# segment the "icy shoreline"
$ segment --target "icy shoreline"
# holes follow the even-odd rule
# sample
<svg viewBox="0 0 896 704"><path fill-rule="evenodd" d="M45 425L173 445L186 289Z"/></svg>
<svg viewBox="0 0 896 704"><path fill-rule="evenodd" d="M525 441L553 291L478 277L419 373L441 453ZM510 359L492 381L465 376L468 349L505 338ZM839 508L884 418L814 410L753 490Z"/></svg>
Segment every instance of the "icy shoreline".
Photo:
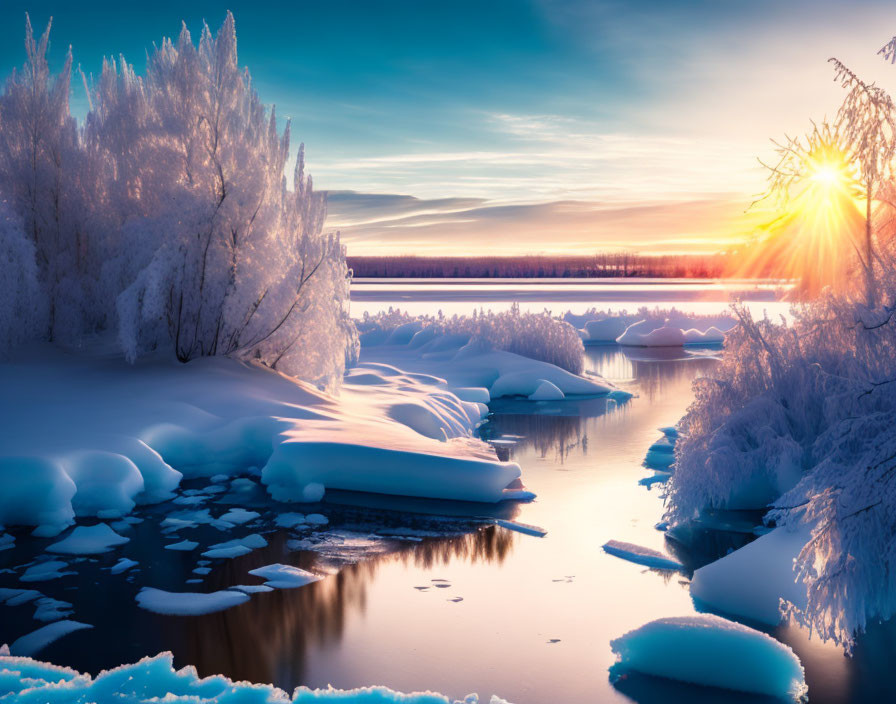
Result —
<svg viewBox="0 0 896 704"><path fill-rule="evenodd" d="M482 402L461 400L439 379L382 366L349 375L339 398L267 369L224 358L204 358L185 365L157 358L133 364L98 354L68 354L46 346L22 350L22 355L0 366L0 383L6 391L0 405L6 431L0 452L0 525L34 525L38 536L56 535L80 517L112 519L124 517L137 505L171 500L182 479L260 473L262 483L277 501L318 502L328 488L412 496L490 502L533 497L522 488L519 465L499 461L491 447L471 435L488 410Z"/></svg>

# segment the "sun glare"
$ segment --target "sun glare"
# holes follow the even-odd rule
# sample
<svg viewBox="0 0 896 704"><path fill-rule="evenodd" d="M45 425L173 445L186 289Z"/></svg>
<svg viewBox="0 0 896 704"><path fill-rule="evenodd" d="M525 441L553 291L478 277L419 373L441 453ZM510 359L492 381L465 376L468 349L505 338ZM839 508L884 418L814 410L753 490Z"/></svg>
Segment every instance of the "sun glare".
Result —
<svg viewBox="0 0 896 704"><path fill-rule="evenodd" d="M846 270L854 244L860 236L863 222L853 165L846 154L831 144L816 144L813 150L804 155L802 173L794 181L786 210L764 228L764 234L754 247L744 253L741 273L749 275L773 275L802 280L806 292L814 294L826 286L838 287L846 278Z"/></svg>

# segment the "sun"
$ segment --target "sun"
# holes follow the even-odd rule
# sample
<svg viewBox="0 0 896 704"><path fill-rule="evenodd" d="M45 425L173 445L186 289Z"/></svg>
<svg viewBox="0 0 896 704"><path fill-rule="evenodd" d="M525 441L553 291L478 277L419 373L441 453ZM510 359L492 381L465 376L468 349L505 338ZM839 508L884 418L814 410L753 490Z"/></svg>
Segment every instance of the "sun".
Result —
<svg viewBox="0 0 896 704"><path fill-rule="evenodd" d="M855 246L861 236L864 220L861 208L861 189L858 182L853 161L835 142L817 141L800 154L800 167L793 177L786 205L771 221L761 228L761 236L754 244L742 253L737 267L739 275L757 275L781 277L801 281L802 294L815 295L828 285L838 288L848 280L847 271Z"/></svg>

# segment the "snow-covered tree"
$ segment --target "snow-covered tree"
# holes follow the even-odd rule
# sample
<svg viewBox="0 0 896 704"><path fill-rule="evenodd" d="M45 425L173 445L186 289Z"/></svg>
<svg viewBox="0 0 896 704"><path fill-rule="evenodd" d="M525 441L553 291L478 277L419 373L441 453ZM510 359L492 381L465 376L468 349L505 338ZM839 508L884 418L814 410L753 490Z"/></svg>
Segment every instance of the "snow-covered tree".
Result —
<svg viewBox="0 0 896 704"><path fill-rule="evenodd" d="M60 73L52 75L46 58L50 27L37 39L26 16L26 62L20 71L14 71L7 79L0 101L0 193L14 213L22 219L25 232L34 247L40 280L48 300L47 335L50 339L74 336L83 323L81 316L81 280L85 273L81 257L85 246L81 217L83 212L78 183L81 158L76 120L69 113L69 99L72 59L70 50Z"/></svg>
<svg viewBox="0 0 896 704"><path fill-rule="evenodd" d="M143 76L122 58L106 60L96 82L85 79L91 106L82 128L68 113L72 53L60 73L52 78L46 59L49 30L36 41L28 23L26 34L27 64L9 78L0 101L0 194L20 218L36 252L39 277L49 304L48 338L58 336L61 303L75 301L78 315L66 314L64 329L69 337L115 326L128 359L157 348L171 349L182 362L201 356L224 355L256 360L287 373L325 384L334 382L357 349L357 335L347 313L349 273L338 234L322 233L327 204L304 172L304 150L300 147L291 188L285 176L290 144L289 122L280 130L276 114L262 105L247 71L238 65L235 21L229 12L216 36L205 26L197 47L184 26L176 42L166 39L151 53Z"/></svg>
<svg viewBox="0 0 896 704"><path fill-rule="evenodd" d="M47 302L40 285L33 241L27 236L20 218L11 213L8 207L0 201L0 293L0 360L10 348L23 343L39 339L46 334Z"/></svg>
<svg viewBox="0 0 896 704"><path fill-rule="evenodd" d="M871 308L877 304L877 297L875 269L878 263L874 239L872 207L881 188L892 179L892 164L896 148L896 106L888 93L878 86L865 82L835 57L829 61L834 65L836 79L848 91L837 115L838 128L849 147L851 158L855 164L865 206L865 220L864 246L859 256L865 276L865 288L866 304Z"/></svg>
<svg viewBox="0 0 896 704"><path fill-rule="evenodd" d="M894 137L893 105L887 94L861 81L836 61L838 76L849 91L834 128L822 134L839 138L847 145L863 202L864 247L859 246L861 265L846 282L845 293L827 289L815 300L794 307L792 323L753 320L746 310L737 308L739 327L727 336L725 357L711 374L695 383L696 398L681 424L682 436L676 446L676 467L667 489L667 517L674 523L683 523L711 508L766 508L768 523L807 529L810 534L795 563L795 576L806 589L806 607L790 606L785 613L822 636L849 646L869 622L896 617L896 423L896 266L896 216L892 165ZM880 53L896 62L896 37ZM787 169L771 177L786 187ZM872 214L871 200L879 202Z"/></svg>

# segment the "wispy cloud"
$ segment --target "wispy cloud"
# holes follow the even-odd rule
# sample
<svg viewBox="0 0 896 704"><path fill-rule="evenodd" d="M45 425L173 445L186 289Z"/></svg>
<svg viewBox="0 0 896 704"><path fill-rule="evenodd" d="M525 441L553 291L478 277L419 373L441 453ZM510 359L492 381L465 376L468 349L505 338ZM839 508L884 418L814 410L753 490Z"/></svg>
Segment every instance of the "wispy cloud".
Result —
<svg viewBox="0 0 896 704"><path fill-rule="evenodd" d="M710 252L739 243L750 236L762 214L744 215L742 202L736 197L717 197L698 200L633 204L604 203L572 200L522 204L497 203L488 201L461 201L457 199L428 200L396 196L376 196L377 207L366 220L361 217L372 196L348 192L332 194L327 228L340 230L351 254L403 254L409 251L424 254L497 254L524 251L528 252L558 253L648 249L653 252Z"/></svg>

